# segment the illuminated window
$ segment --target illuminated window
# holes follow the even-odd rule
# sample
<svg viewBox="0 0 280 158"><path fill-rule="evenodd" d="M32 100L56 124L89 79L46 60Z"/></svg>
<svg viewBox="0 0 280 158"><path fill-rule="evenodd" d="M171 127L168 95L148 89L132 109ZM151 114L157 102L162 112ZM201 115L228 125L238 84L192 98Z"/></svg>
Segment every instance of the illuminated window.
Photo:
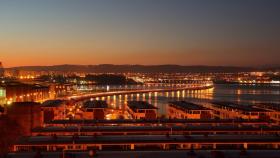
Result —
<svg viewBox="0 0 280 158"><path fill-rule="evenodd" d="M0 97L6 97L6 94L4 93L6 93L4 89L0 88Z"/></svg>

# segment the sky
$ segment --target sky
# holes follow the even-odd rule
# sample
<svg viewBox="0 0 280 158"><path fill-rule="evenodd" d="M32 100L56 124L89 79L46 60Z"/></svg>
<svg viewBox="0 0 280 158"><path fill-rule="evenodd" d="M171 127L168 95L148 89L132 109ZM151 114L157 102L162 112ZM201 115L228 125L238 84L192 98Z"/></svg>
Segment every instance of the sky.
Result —
<svg viewBox="0 0 280 158"><path fill-rule="evenodd" d="M87 64L141 64L146 65L169 64L192 65L252 66L269 65L280 65L280 0L274 0L156 0L0 0L0 59L5 67L32 65Z"/></svg>

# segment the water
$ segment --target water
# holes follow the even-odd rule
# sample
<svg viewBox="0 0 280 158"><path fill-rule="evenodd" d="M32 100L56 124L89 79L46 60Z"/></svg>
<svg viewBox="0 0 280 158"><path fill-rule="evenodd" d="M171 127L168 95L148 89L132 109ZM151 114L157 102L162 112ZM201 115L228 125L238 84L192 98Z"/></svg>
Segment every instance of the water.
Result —
<svg viewBox="0 0 280 158"><path fill-rule="evenodd" d="M269 102L280 103L280 87L278 86L258 86L250 85L252 86L238 85L215 85L215 88L213 92L213 98L216 100L221 100L234 101L244 103L242 102L248 103L252 103L252 104L260 102Z"/></svg>
<svg viewBox="0 0 280 158"><path fill-rule="evenodd" d="M251 104L262 102L280 103L280 86L257 86L227 85L219 84L221 85L216 85L211 89L205 90L187 91L189 90L181 91L168 92L156 93L134 94L126 95L120 95L107 97L99 98L98 99L106 100L112 108L121 109L123 108L125 101L134 100L138 100L147 101L155 106L159 108L159 114L166 114L166 107L167 103L171 101L182 100L193 102L201 103L210 102L214 100L217 101L227 101Z"/></svg>

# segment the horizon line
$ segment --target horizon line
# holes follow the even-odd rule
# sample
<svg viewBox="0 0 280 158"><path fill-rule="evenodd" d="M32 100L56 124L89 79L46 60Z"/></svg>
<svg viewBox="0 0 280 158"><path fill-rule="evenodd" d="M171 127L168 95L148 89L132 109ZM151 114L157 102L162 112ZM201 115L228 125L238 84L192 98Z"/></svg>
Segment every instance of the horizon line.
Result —
<svg viewBox="0 0 280 158"><path fill-rule="evenodd" d="M201 64L195 65L191 65L173 64L55 64L51 65L25 65L13 66L5 67L2 65L4 69L11 68L29 67L47 67L64 66L100 66L104 65L121 66L174 66L191 67L227 67L244 68L269 68L280 67L280 65L274 64L268 64L262 65L256 66L258 65L252 66L254 65L249 66L227 65L199 65Z"/></svg>

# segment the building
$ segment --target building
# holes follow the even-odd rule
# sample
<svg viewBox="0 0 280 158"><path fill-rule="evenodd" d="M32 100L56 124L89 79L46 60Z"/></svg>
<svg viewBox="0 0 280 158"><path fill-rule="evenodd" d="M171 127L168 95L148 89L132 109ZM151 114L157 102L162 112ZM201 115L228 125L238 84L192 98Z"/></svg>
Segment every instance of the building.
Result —
<svg viewBox="0 0 280 158"><path fill-rule="evenodd" d="M209 155L212 155L211 158L248 158L247 154L251 158L276 158L280 154L280 150L251 150L244 152L241 150L185 150L157 150L141 151L143 150L137 151L138 150L132 151L126 151L116 152L112 153L112 151L96 151L92 150L88 151L82 151L78 152L69 150L71 151L59 152L45 152L39 153L31 152L27 152L9 153L8 156L10 158L31 158L35 157L39 155L43 157L53 157L57 158L64 154L65 157L86 158L98 157L107 158L122 158L126 157L135 158L145 158L149 157L158 158L168 158L172 157L181 158L209 158Z"/></svg>
<svg viewBox="0 0 280 158"><path fill-rule="evenodd" d="M206 148L211 150L222 149L241 150L242 149L248 150L259 149L272 149L276 150L279 149L280 137L273 135L263 135L260 137L257 135L246 135L246 137L242 137L238 135L210 135L206 137L203 135L193 135L189 136L183 135L168 135L170 136L162 135L121 135L83 136L38 136L24 137L16 143L13 147L13 152L32 152L36 151L59 152L74 150L77 152L82 151L94 150L119 149L119 153L125 150L135 150L144 149L148 150L155 149L159 149L163 151L171 149L179 150L184 149L206 149Z"/></svg>
<svg viewBox="0 0 280 158"><path fill-rule="evenodd" d="M84 119L96 119L100 120L101 118L101 120L105 118L106 110L108 107L108 105L106 101L98 100L93 100L91 101L87 101L83 104L82 109L83 112L82 117Z"/></svg>
<svg viewBox="0 0 280 158"><path fill-rule="evenodd" d="M270 112L267 113L267 117L270 117L268 118L276 122L276 124L280 125L280 104L272 103L258 103L260 104L255 104L256 107L259 108L263 109Z"/></svg>
<svg viewBox="0 0 280 158"><path fill-rule="evenodd" d="M168 117L172 119L210 119L211 117L211 110L200 105L195 104L193 103L182 101L176 101L174 102L170 102L167 107L167 109Z"/></svg>
<svg viewBox="0 0 280 158"><path fill-rule="evenodd" d="M241 135L252 134L264 134L271 135L279 133L280 126L271 126L267 125L257 126L250 126L246 125L244 126L240 124L238 126L230 124L228 125L221 125L217 126L207 125L198 125L198 123L191 125L165 125L158 123L154 124L154 126L149 125L145 125L141 126L132 124L129 126L125 126L113 124L116 126L100 125L100 124L93 126L83 124L79 125L63 126L52 126L40 127L32 130L32 135L34 136L41 135L50 136L54 134L54 133L58 136L86 135L88 136L101 135L142 135L140 134L149 135L163 135L167 133L171 133L171 130L173 135L182 135L186 133L191 135L204 134L214 135L215 134L237 134Z"/></svg>
<svg viewBox="0 0 280 158"><path fill-rule="evenodd" d="M147 125L148 126L152 124L154 124L160 126L160 125L167 126L177 126L175 125L187 126L191 125L220 126L230 125L253 126L257 127L262 126L266 126L271 124L269 120L263 120L255 119L251 120L239 119L170 119L161 118L157 119L150 119L152 120L144 119L123 119L101 120L77 120L79 119L73 120L54 120L50 122L47 123L48 126L80 126L84 125L89 126L93 126L100 125L109 126L113 124L118 126L122 126L129 125L127 126L139 125L143 126Z"/></svg>
<svg viewBox="0 0 280 158"><path fill-rule="evenodd" d="M157 108L147 102L141 101L128 101L127 104L127 109L128 113L132 116L133 119L156 119L157 117Z"/></svg>
<svg viewBox="0 0 280 158"><path fill-rule="evenodd" d="M46 100L42 105L43 121L44 123L48 122L52 120L55 120L64 119L66 114L66 107L67 102L64 100Z"/></svg>
<svg viewBox="0 0 280 158"><path fill-rule="evenodd" d="M15 102L11 104L7 106L6 105L7 113L7 117L10 119L15 121L21 128L23 135L27 136L30 135L31 135L31 131L33 128L40 127L42 124L43 119L42 117L41 108L41 104L33 102Z"/></svg>
<svg viewBox="0 0 280 158"><path fill-rule="evenodd" d="M208 108L212 109L213 116L216 118L225 119L267 119L267 115L268 111L263 109L259 108L249 105L243 105L235 103L229 102L212 102Z"/></svg>
<svg viewBox="0 0 280 158"><path fill-rule="evenodd" d="M64 96L68 94L69 94L73 93L74 89L73 87L75 87L71 84L66 84L52 83L48 83L48 84L50 88L50 98L53 99L57 97Z"/></svg>
<svg viewBox="0 0 280 158"><path fill-rule="evenodd" d="M45 100L49 99L49 86L45 86L40 84L30 84L18 82L5 82L0 85L6 89L6 97L8 102L34 102L41 102Z"/></svg>

